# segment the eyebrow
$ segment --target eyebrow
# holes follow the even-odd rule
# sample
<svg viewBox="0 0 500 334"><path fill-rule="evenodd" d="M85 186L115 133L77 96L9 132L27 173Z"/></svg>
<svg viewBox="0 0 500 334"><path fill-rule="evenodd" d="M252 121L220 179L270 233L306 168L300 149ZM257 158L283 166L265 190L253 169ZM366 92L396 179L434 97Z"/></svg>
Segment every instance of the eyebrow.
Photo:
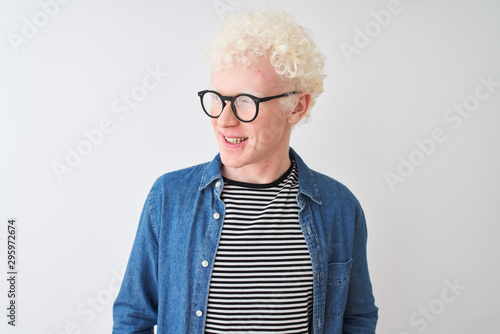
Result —
<svg viewBox="0 0 500 334"><path fill-rule="evenodd" d="M239 94L247 94L252 95L257 97L262 96L262 94L254 91L240 91Z"/></svg>
<svg viewBox="0 0 500 334"><path fill-rule="evenodd" d="M241 94L247 94L252 95L256 97L259 97L264 95L258 92L247 90L241 90L237 92L236 93L236 94L232 96L235 96ZM220 93L217 89L212 86L210 86L209 89L217 92Z"/></svg>

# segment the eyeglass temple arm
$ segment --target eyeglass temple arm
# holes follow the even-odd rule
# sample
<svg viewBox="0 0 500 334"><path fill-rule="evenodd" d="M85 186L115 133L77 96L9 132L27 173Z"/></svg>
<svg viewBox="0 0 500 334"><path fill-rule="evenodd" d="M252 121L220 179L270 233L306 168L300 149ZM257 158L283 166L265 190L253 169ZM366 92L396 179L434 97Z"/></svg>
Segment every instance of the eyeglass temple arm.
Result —
<svg viewBox="0 0 500 334"><path fill-rule="evenodd" d="M286 93L274 96L262 98L259 99L260 102L265 102L274 99L282 97L290 96L291 95L299 94L302 92L298 91L294 91L292 92Z"/></svg>

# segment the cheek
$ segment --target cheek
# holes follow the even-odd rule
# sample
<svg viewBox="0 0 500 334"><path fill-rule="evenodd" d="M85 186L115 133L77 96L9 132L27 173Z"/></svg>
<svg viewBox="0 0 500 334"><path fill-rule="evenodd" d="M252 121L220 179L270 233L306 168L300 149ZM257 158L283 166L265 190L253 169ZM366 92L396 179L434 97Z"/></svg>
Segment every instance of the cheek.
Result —
<svg viewBox="0 0 500 334"><path fill-rule="evenodd" d="M211 123L214 136L217 142L219 142L220 138L217 124L216 119L211 119Z"/></svg>
<svg viewBox="0 0 500 334"><path fill-rule="evenodd" d="M217 133L217 119L210 118L210 120L212 127L215 133L216 131Z"/></svg>
<svg viewBox="0 0 500 334"><path fill-rule="evenodd" d="M259 137L260 141L267 142L276 142L280 141L284 133L286 127L286 123L283 119L279 118L274 118L267 121L260 129L258 138Z"/></svg>

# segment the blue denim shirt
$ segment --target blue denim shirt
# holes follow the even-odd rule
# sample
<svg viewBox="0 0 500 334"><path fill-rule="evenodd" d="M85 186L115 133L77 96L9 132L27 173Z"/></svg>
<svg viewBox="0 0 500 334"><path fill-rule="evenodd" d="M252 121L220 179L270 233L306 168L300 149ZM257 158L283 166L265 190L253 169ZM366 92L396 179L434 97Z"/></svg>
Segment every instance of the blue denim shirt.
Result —
<svg viewBox="0 0 500 334"><path fill-rule="evenodd" d="M152 333L155 324L159 334L172 333L204 333L204 327L211 274L224 219L225 207L220 197L223 185L221 162L219 155L211 162L165 174L156 180L147 198L140 220L137 233L119 294L114 303L113 313L114 319L113 334L136 333ZM367 264L366 249L367 231L363 212L357 200L346 187L329 177L309 169L295 152L290 148L290 158L296 161L299 175L299 190L297 200L300 207L299 221L310 253L313 271L313 333L374 333L378 316L378 309L375 305Z"/></svg>

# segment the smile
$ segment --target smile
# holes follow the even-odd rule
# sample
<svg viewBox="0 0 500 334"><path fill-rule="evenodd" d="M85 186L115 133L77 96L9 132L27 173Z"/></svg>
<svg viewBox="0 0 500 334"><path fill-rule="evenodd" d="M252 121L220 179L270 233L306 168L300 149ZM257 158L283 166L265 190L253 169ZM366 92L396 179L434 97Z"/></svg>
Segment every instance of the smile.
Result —
<svg viewBox="0 0 500 334"><path fill-rule="evenodd" d="M228 143L233 144L238 144L248 139L247 137L236 138L232 138L226 137L224 136L225 139Z"/></svg>

